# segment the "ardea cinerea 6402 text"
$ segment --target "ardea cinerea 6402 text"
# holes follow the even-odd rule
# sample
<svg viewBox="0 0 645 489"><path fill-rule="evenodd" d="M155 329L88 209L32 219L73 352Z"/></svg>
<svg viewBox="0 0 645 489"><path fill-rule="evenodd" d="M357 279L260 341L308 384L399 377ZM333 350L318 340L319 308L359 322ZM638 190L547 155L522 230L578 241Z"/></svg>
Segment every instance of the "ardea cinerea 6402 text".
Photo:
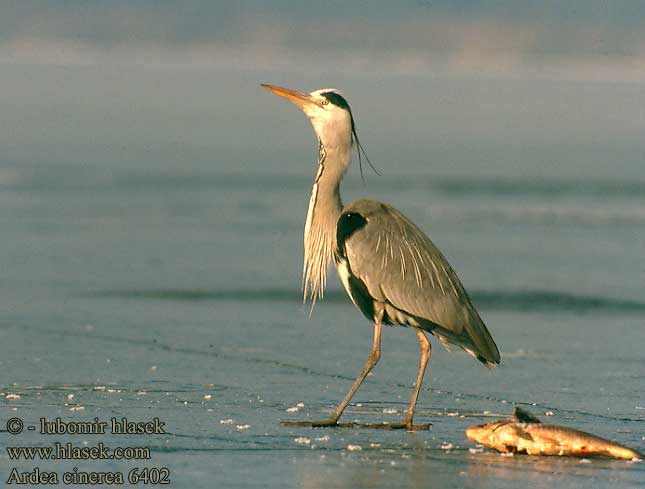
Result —
<svg viewBox="0 0 645 489"><path fill-rule="evenodd" d="M275 86L263 84L264 88L292 102L303 110L311 122L319 143L318 165L313 185L305 224L303 284L305 298L309 295L313 302L323 294L328 266L333 259L344 287L352 301L374 324L373 346L364 367L348 393L327 420L287 423L300 426L335 426L347 405L365 378L379 360L382 324L396 324L414 327L421 345L420 363L412 396L404 423L383 425L391 428L422 429L429 425L413 425L414 413L426 365L431 353L431 345L424 332L433 333L442 343L458 345L489 367L499 363L500 357L496 344L471 302L459 279L440 251L418 227L392 206L373 200L357 200L345 206L341 203L339 185L351 161L353 142L359 146L351 110L345 98L336 89L321 89L308 94Z"/></svg>

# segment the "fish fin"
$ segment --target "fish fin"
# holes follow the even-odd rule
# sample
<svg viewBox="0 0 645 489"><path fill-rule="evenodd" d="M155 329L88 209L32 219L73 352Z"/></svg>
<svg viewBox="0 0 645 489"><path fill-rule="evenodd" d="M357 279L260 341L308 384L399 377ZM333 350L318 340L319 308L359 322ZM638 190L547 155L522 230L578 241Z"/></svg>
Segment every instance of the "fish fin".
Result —
<svg viewBox="0 0 645 489"><path fill-rule="evenodd" d="M528 441L533 442L535 441L531 434L524 430L524 429L517 425L515 425L515 430L514 430L516 435L521 438Z"/></svg>
<svg viewBox="0 0 645 489"><path fill-rule="evenodd" d="M540 420L535 416L529 412L519 407L515 407L513 414L513 417L516 421L524 423L540 423Z"/></svg>

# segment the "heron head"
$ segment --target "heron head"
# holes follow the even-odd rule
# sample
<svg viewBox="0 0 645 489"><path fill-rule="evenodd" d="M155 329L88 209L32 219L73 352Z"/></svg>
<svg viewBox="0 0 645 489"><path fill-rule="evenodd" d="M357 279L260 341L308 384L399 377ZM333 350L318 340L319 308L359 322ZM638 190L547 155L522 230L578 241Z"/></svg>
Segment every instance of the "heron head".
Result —
<svg viewBox="0 0 645 489"><path fill-rule="evenodd" d="M360 170L363 177L362 167L361 152L374 172L378 175L380 174L370 161L361 145L357 135L353 117L348 103L340 91L330 88L316 90L310 93L306 93L267 84L261 84L262 87L277 95L285 98L301 108L310 120L317 136L327 150L336 150L347 154L346 165L349 164L352 146L352 142L356 143Z"/></svg>
<svg viewBox="0 0 645 489"><path fill-rule="evenodd" d="M349 105L344 97L338 90L329 88L317 90L310 93L306 93L266 84L261 84L264 88L279 96L283 97L295 104L305 113L310 120L316 134L326 148L330 149L334 148L351 149L352 141L352 136L355 132L353 119Z"/></svg>

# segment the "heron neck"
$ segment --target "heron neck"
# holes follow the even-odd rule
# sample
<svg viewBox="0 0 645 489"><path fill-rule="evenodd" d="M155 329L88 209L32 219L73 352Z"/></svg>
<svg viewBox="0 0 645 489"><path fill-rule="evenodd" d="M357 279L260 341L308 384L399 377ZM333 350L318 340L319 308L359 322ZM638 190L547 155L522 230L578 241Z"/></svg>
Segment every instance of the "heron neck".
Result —
<svg viewBox="0 0 645 489"><path fill-rule="evenodd" d="M349 162L350 154L333 149L328 149L320 142L318 166L311 193L304 233L303 293L305 302L308 294L314 305L317 298L322 298L326 283L326 278L328 266L332 259L336 238L336 224L341 213L342 209L339 187Z"/></svg>

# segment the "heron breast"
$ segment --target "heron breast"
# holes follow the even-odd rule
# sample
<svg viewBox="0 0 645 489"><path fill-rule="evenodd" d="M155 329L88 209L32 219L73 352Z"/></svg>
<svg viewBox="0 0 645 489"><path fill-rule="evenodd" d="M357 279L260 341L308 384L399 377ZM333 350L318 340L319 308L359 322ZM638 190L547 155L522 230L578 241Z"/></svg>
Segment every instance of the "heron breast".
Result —
<svg viewBox="0 0 645 489"><path fill-rule="evenodd" d="M373 320L375 311L374 306L374 299L369 293L364 283L352 273L349 263L346 258L336 255L336 265L339 276L344 287L347 293L354 304L368 319Z"/></svg>
<svg viewBox="0 0 645 489"><path fill-rule="evenodd" d="M356 306L356 302L353 298L349 280L350 278L350 273L348 265L347 260L343 258L338 259L336 264L338 273L341 281L346 291L350 297L352 301Z"/></svg>

